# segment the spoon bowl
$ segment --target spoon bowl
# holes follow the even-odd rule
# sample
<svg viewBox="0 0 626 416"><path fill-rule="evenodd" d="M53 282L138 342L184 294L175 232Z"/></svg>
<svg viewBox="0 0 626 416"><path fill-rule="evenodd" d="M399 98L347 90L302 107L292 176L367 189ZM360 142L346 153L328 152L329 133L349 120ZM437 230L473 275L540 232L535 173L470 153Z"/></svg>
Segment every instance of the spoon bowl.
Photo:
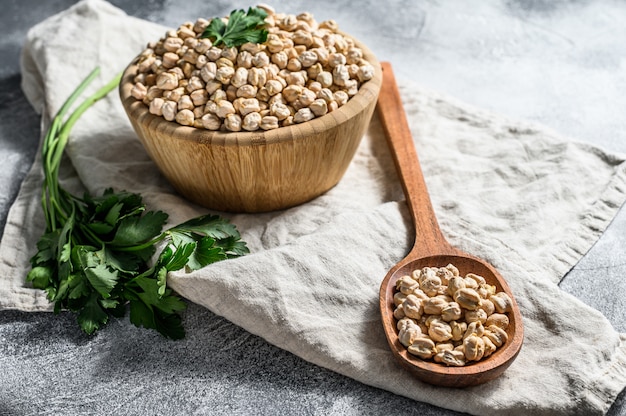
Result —
<svg viewBox="0 0 626 416"><path fill-rule="evenodd" d="M403 188L410 214L414 223L416 236L414 245L409 254L388 272L380 287L380 308L383 326L391 351L400 364L422 381L435 385L453 387L464 387L484 383L501 375L517 357L523 343L523 327L521 315L513 294L506 281L491 264L485 261L455 248L448 243L439 228L419 163L393 72L390 63L382 62L383 81L377 107ZM457 267L461 276L472 273L482 276L487 283L496 287L497 292L504 292L512 299L512 311L507 314L510 322L506 330L509 339L491 355L479 361L471 362L461 367L453 367L432 361L424 360L410 354L405 346L400 343L396 326L397 321L393 314L395 307L393 296L396 290L396 282L400 277L411 274L414 270L426 267L444 267L451 263Z"/></svg>
<svg viewBox="0 0 626 416"><path fill-rule="evenodd" d="M395 357L402 365L419 379L430 384L451 387L463 387L480 384L491 380L502 374L509 366L519 353L523 338L523 328L520 314L516 304L509 315L510 323L506 330L508 338L507 342L488 357L476 362L469 363L462 367L451 367L431 361L421 359L410 354L405 346L400 343L393 313L395 308L393 297L397 280L404 275L410 275L413 270L420 269L424 267L444 267L449 264L455 265L459 270L460 275L474 273L484 277L488 284L496 286L498 292L506 292L515 303L511 290L495 269L488 264L472 256L460 252L456 254L445 254L417 257L408 256L388 273L381 285L380 294L380 305L383 325L388 342Z"/></svg>

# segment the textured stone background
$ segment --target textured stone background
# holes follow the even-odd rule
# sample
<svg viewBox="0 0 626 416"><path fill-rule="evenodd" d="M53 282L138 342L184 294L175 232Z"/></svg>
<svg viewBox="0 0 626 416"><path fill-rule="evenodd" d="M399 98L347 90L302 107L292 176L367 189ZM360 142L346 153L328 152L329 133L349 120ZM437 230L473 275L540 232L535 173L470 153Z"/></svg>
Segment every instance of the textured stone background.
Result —
<svg viewBox="0 0 626 416"><path fill-rule="evenodd" d="M191 305L185 316L188 339L171 343L148 331L138 330L125 320L116 321L94 338L86 338L75 329L73 316L0 311L0 368L11 369L0 371L0 415L29 414L113 414L393 414L450 415L456 413L415 402L361 384L308 363L270 345L200 307ZM277 1L265 2L287 12L311 11L318 20L334 18L341 28L368 44L381 60L391 61L399 81L410 78L431 89L442 91L476 106L547 125L562 134L618 152L626 152L626 8L626 2L545 0L465 2L461 0L444 2L404 0L385 1L293 0L281 4ZM6 214L33 159L39 138L39 119L20 92L19 53L27 28L73 4L75 0L2 0L0 58L0 233L4 227ZM621 212L597 244L565 278L560 286L604 314L619 332L626 332L626 212ZM233 8L253 6L254 2L190 0L184 2L169 0L113 0L112 4L135 16L172 26L203 16L227 15ZM624 391L608 414L626 415ZM98 390L89 390L89 383L98 383ZM68 409L69 397L77 398ZM65 411L54 407L61 402Z"/></svg>

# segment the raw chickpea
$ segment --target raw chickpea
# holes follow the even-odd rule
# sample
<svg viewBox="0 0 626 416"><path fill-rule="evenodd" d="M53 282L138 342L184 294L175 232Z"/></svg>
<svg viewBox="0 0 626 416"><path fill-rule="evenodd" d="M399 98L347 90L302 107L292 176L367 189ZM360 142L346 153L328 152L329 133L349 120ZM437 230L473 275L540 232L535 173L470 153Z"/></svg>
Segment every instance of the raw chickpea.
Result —
<svg viewBox="0 0 626 416"><path fill-rule="evenodd" d="M150 113L158 116L162 116L162 107L165 101L161 98L157 97L151 101L149 108Z"/></svg>
<svg viewBox="0 0 626 416"><path fill-rule="evenodd" d="M200 75L205 82L209 82L215 79L217 71L217 65L213 62L207 62L201 69Z"/></svg>
<svg viewBox="0 0 626 416"><path fill-rule="evenodd" d="M226 66L224 66L217 69L215 79L223 84L229 84L231 80L235 73L235 71L232 67Z"/></svg>
<svg viewBox="0 0 626 416"><path fill-rule="evenodd" d="M264 52L258 52L258 53L254 55L252 59L252 63L255 67L259 67L259 68L268 66L270 62L269 60L269 56Z"/></svg>
<svg viewBox="0 0 626 416"><path fill-rule="evenodd" d="M262 116L257 112L251 112L244 117L242 121L242 129L249 131L254 131L259 129L262 121Z"/></svg>
<svg viewBox="0 0 626 416"><path fill-rule="evenodd" d="M190 97L194 105L197 106L203 105L207 103L208 101L208 92L204 89L200 89L193 91L190 95Z"/></svg>
<svg viewBox="0 0 626 416"><path fill-rule="evenodd" d="M233 63L236 61L238 53L238 49L235 47L229 47L231 48L226 48L222 50L221 57L222 57L227 59Z"/></svg>
<svg viewBox="0 0 626 416"><path fill-rule="evenodd" d="M333 93L330 89L326 88L322 88L317 94L317 98L319 98L323 99L328 103L335 100Z"/></svg>
<svg viewBox="0 0 626 416"><path fill-rule="evenodd" d="M161 108L163 117L167 120L169 121L173 121L175 119L177 111L177 103L174 101L169 101L169 100L164 102Z"/></svg>
<svg viewBox="0 0 626 416"><path fill-rule="evenodd" d="M270 80L266 82L265 87L267 91L270 96L273 96L280 93L283 89L283 84L277 80Z"/></svg>
<svg viewBox="0 0 626 416"><path fill-rule="evenodd" d="M274 116L280 121L284 120L288 117L291 116L291 112L287 106L287 105L280 103L275 103L270 106L270 114Z"/></svg>
<svg viewBox="0 0 626 416"><path fill-rule="evenodd" d="M247 51L241 51L237 56L237 66L249 69L252 67L252 59L253 57L251 53Z"/></svg>
<svg viewBox="0 0 626 416"><path fill-rule="evenodd" d="M194 108L194 104L189 95L184 95L178 100L177 105L179 111L186 109L190 110Z"/></svg>
<svg viewBox="0 0 626 416"><path fill-rule="evenodd" d="M315 81L309 81L307 85L307 88L312 91L316 93L322 90L322 86L319 82Z"/></svg>
<svg viewBox="0 0 626 416"><path fill-rule="evenodd" d="M212 46L209 50L205 52L205 54L210 61L214 62L218 60L220 58L222 53L222 49L218 48L219 47Z"/></svg>
<svg viewBox="0 0 626 416"><path fill-rule="evenodd" d="M242 117L237 114L229 114L224 120L224 125L227 130L234 132L241 131L242 125Z"/></svg>
<svg viewBox="0 0 626 416"><path fill-rule="evenodd" d="M227 99L227 92L221 89L217 89L210 97L210 99L216 102L216 103Z"/></svg>
<svg viewBox="0 0 626 416"><path fill-rule="evenodd" d="M244 85L243 85L236 90L236 95L239 99L239 97L248 98L255 98L257 95L258 90L257 87L248 84Z"/></svg>
<svg viewBox="0 0 626 416"><path fill-rule="evenodd" d="M345 105L349 98L347 93L344 91L340 90L333 92L334 101L336 101L339 106Z"/></svg>
<svg viewBox="0 0 626 416"><path fill-rule="evenodd" d="M328 112L328 106L325 100L317 98L309 106L310 110L316 115L314 116L320 117L324 115Z"/></svg>
<svg viewBox="0 0 626 416"><path fill-rule="evenodd" d="M149 87L145 95L145 98L149 100L162 96L163 90L155 86L150 86L152 87Z"/></svg>
<svg viewBox="0 0 626 416"><path fill-rule="evenodd" d="M307 68L313 65L318 62L317 61L318 57L316 53L312 51L304 51L298 58L299 62L300 62L302 67Z"/></svg>
<svg viewBox="0 0 626 416"><path fill-rule="evenodd" d="M178 86L178 80L177 76L173 73L169 72L162 72L157 76L156 81L156 86L163 90L172 90Z"/></svg>
<svg viewBox="0 0 626 416"><path fill-rule="evenodd" d="M260 87L266 84L267 78L267 72L262 69L254 67L249 70L248 75L248 83L254 86Z"/></svg>
<svg viewBox="0 0 626 416"><path fill-rule="evenodd" d="M254 112L258 112L260 111L260 107L259 102L256 98L242 98L240 102L241 103L239 107L239 113L244 117L250 113Z"/></svg>
<svg viewBox="0 0 626 416"><path fill-rule="evenodd" d="M264 130L269 130L274 129L279 127L278 122L278 118L274 116L268 115L263 117L261 121L260 128Z"/></svg>
<svg viewBox="0 0 626 416"><path fill-rule="evenodd" d="M147 89L145 85L141 83L136 83L131 90L131 95L138 100L142 100L146 97L147 93Z"/></svg>
<svg viewBox="0 0 626 416"><path fill-rule="evenodd" d="M222 88L222 83L216 80L211 80L206 83L205 88L208 94L213 95L214 93Z"/></svg>
<svg viewBox="0 0 626 416"><path fill-rule="evenodd" d="M217 103L217 105L215 113L218 117L222 118L226 118L228 115L233 114L235 113L235 109L232 103L226 100L222 100Z"/></svg>
<svg viewBox="0 0 626 416"><path fill-rule="evenodd" d="M331 73L327 71L321 71L316 78L316 80L320 83L323 88L330 88L333 84L333 77Z"/></svg>
<svg viewBox="0 0 626 416"><path fill-rule="evenodd" d="M244 86L242 85L246 85L248 78L248 69L247 69L243 67L240 67L236 69L234 74L230 82L231 84L232 85L238 88Z"/></svg>
<svg viewBox="0 0 626 416"><path fill-rule="evenodd" d="M312 120L315 116L311 109L307 107L299 109L294 116L294 122L297 123L301 123Z"/></svg>
<svg viewBox="0 0 626 416"><path fill-rule="evenodd" d="M284 45L281 39L278 35L274 34L269 34L267 40L267 48L270 53L274 54L282 51L284 47Z"/></svg>
<svg viewBox="0 0 626 416"><path fill-rule="evenodd" d="M166 51L171 52L176 52L183 44L183 39L176 37L167 37L163 43L163 47Z"/></svg>
<svg viewBox="0 0 626 416"><path fill-rule="evenodd" d="M211 41L207 38L201 38L194 48L197 53L205 55L204 54L210 49L212 45Z"/></svg>
<svg viewBox="0 0 626 416"><path fill-rule="evenodd" d="M204 128L210 130L219 130L221 126L222 122L220 118L214 114L204 114L201 119Z"/></svg>
<svg viewBox="0 0 626 416"><path fill-rule="evenodd" d="M193 113L191 110L187 109L183 109L176 114L175 118L178 123L182 125L188 126L192 126L194 123L195 118Z"/></svg>
<svg viewBox="0 0 626 416"><path fill-rule="evenodd" d="M172 52L168 52L163 55L163 56L161 65L165 68L173 68L176 64L179 59L179 57L176 53Z"/></svg>
<svg viewBox="0 0 626 416"><path fill-rule="evenodd" d="M292 58L288 60L286 67L289 71L296 72L301 70L302 69L302 65L299 59L297 58Z"/></svg>

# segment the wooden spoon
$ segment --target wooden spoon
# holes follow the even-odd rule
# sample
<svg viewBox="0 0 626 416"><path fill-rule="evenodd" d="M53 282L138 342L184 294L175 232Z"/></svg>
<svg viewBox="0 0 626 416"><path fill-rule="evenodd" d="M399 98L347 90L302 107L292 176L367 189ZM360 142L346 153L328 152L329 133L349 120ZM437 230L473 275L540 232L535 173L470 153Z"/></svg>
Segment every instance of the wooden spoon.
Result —
<svg viewBox="0 0 626 416"><path fill-rule="evenodd" d="M390 270L382 282L380 290L380 307L384 329L391 350L400 363L422 381L441 386L460 387L480 384L498 377L513 361L519 353L523 340L523 326L519 308L507 283L493 266L483 260L450 246L441 232L428 193L392 69L390 63L382 62L383 81L378 100L378 110L403 188L411 218L414 224L416 235L414 245L406 257ZM479 361L471 362L462 367L451 367L432 361L423 360L408 353L407 349L399 341L396 326L397 321L393 315L394 307L393 297L397 280L404 275L410 275L413 270L425 267L444 267L450 263L458 268L461 276L471 272L483 276L488 283L496 286L498 292L503 291L512 299L513 309L509 314L510 323L507 329L508 340L490 356Z"/></svg>

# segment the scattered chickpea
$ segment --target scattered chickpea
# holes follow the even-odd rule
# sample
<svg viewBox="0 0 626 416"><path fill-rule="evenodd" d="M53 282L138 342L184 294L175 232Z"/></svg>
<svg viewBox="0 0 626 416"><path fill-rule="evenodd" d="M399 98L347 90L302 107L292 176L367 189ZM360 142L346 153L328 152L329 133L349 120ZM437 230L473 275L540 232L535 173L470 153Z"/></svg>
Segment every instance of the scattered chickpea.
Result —
<svg viewBox="0 0 626 416"><path fill-rule="evenodd" d="M168 30L159 41L149 43L136 60L137 70L131 95L148 106L150 113L181 124L214 131L269 130L305 122L333 111L342 106L357 93L362 84L373 78L375 68L364 58L362 49L355 46L354 40L339 33L337 22L330 20L318 23L310 13L291 14L277 13L269 6L258 5L269 14L265 22L269 34L264 44L247 43L238 47L215 46L210 39L200 37L211 20L200 18L193 22L185 22L174 30ZM490 303L499 311L507 310L507 299L496 298ZM487 293L482 288L477 289L482 294Z"/></svg>

